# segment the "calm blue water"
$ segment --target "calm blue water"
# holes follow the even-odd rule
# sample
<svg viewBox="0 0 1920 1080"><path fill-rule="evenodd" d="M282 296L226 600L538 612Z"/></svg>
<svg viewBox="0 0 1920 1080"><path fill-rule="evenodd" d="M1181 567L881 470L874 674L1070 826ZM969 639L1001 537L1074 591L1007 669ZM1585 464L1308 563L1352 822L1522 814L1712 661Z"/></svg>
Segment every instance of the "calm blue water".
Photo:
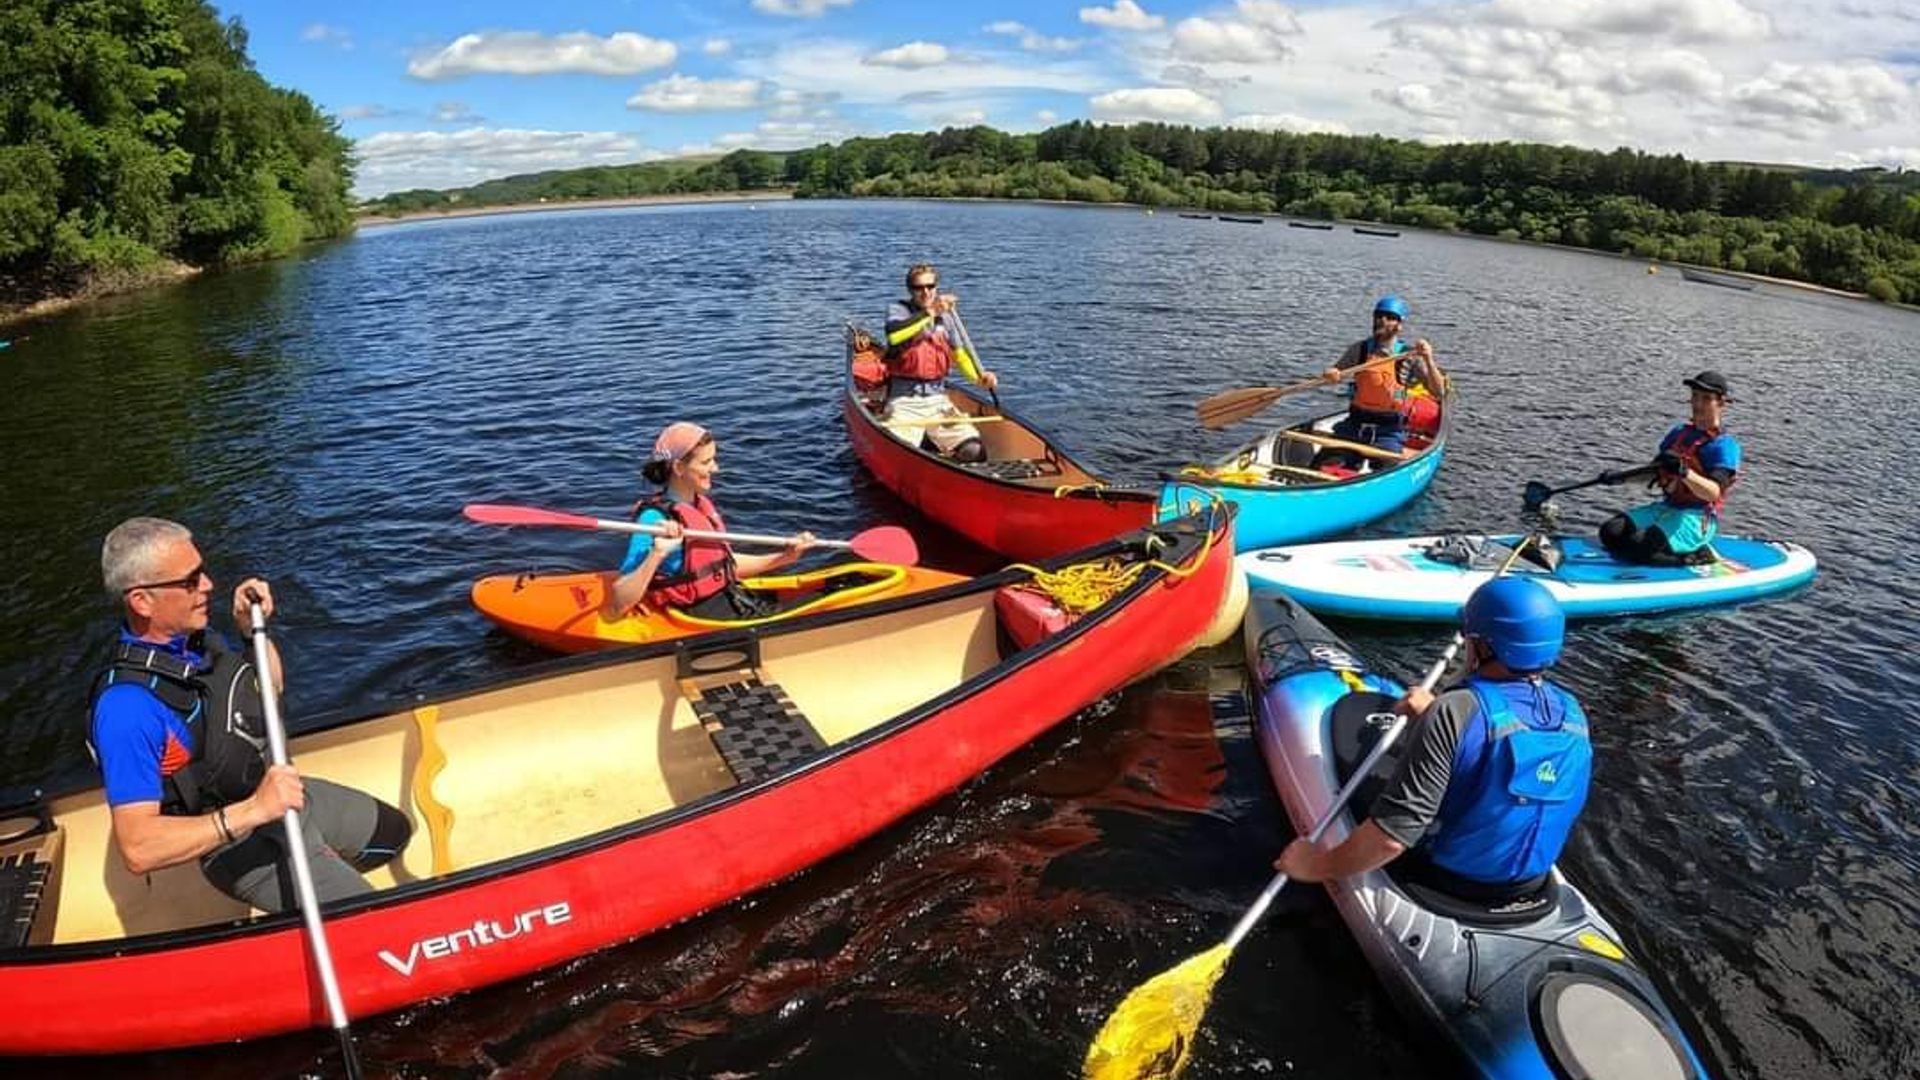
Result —
<svg viewBox="0 0 1920 1080"><path fill-rule="evenodd" d="M1709 365L1729 374L1749 465L1729 511L1729 529L1803 541L1824 563L1813 589L1772 606L1579 628L1561 674L1596 714L1601 776L1567 864L1662 982L1718 1073L1741 1077L1900 1075L1912 1069L1920 992L1917 791L1920 587L1903 563L1920 519L1905 415L1920 392L1913 314L1772 287L1746 293L1691 284L1631 261L1409 232L1393 240L1092 208L875 202L676 208L527 215L382 227L282 264L227 273L17 328L0 364L0 600L0 783L29 784L86 767L78 727L87 681L104 656L113 616L97 585L99 538L124 516L156 512L191 525L224 584L256 571L274 580L294 716L376 694L430 689L531 663L538 654L491 631L465 602L472 577L500 570L611 565L620 545L600 536L471 526L457 516L466 501L509 501L608 514L632 502L643 455L666 420L696 418L721 438L720 504L741 527L842 534L897 518L913 526L932 562L973 570L993 563L909 514L857 469L837 416L842 318L877 322L909 262L937 262L1007 400L1112 479L1139 479L1244 436L1197 429L1192 403L1216 389L1310 375L1364 330L1372 297L1397 290L1460 382L1464 421L1433 491L1372 533L1513 528L1525 481L1566 482L1645 457L1686 404L1679 378ZM1069 1075L1109 1007L1144 977L1220 939L1263 881L1286 832L1247 730L1213 725L1201 690L1235 678L1233 648L1190 661L1062 729L937 808L792 883L673 931L522 982L359 1023L364 1055L401 1075ZM1321 893L1297 887L1234 959L1189 1076L1426 1076L1434 1058L1384 999ZM110 1063L100 1071L252 1076L315 1069L329 1041L319 1036ZM1444 643L1430 632L1347 627L1353 644L1390 671L1417 672ZM1598 488L1561 499L1569 525L1594 525L1628 493ZM1272 419L1306 414L1331 398L1283 404Z"/></svg>

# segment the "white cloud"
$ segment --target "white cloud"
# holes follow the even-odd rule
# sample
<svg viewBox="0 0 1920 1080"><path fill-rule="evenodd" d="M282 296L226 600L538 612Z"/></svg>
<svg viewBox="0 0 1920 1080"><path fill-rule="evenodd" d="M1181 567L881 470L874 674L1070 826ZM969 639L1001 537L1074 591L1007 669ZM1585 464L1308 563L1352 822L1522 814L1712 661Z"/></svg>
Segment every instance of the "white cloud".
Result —
<svg viewBox="0 0 1920 1080"><path fill-rule="evenodd" d="M1048 109L1041 109L1035 113L1035 119L1041 123L1047 125L1054 125L1058 120L1058 115L1054 110Z"/></svg>
<svg viewBox="0 0 1920 1080"><path fill-rule="evenodd" d="M338 109L335 115L344 120L361 120L382 118L397 115L396 111L384 105L368 103L351 105Z"/></svg>
<svg viewBox="0 0 1920 1080"><path fill-rule="evenodd" d="M1234 13L1220 18L1193 17L1182 20L1174 29L1171 51L1179 58L1200 63L1270 63L1286 58L1293 51L1284 38L1301 34L1302 26L1291 9L1273 0L1238 0Z"/></svg>
<svg viewBox="0 0 1920 1080"><path fill-rule="evenodd" d="M988 25L984 29L988 33L1017 38L1022 49L1037 52L1064 52L1076 50L1083 44L1077 39L1044 35L1017 21L1003 20Z"/></svg>
<svg viewBox="0 0 1920 1080"><path fill-rule="evenodd" d="M1335 121L1316 120L1292 114L1242 114L1231 117L1226 126L1238 128L1268 131L1284 131L1300 133L1352 134L1352 130L1348 125Z"/></svg>
<svg viewBox="0 0 1920 1080"><path fill-rule="evenodd" d="M949 58L949 52L945 46L923 41L913 41L896 47L875 52L864 58L863 62L872 65L909 69L925 68L944 64Z"/></svg>
<svg viewBox="0 0 1920 1080"><path fill-rule="evenodd" d="M1431 86L1415 83L1402 85L1387 91L1375 91L1375 98L1420 117L1446 117L1456 115L1457 111L1453 106L1443 103Z"/></svg>
<svg viewBox="0 0 1920 1080"><path fill-rule="evenodd" d="M675 74L646 86L626 101L628 109L677 113L735 111L756 107L760 102L761 83L753 79L729 80L704 80L682 74Z"/></svg>
<svg viewBox="0 0 1920 1080"><path fill-rule="evenodd" d="M1733 109L1755 123L1797 138L1815 138L1823 128L1865 129L1879 123L1893 123L1900 114L1912 118L1917 92L1882 66L1862 61L1800 65L1774 62L1758 77L1733 88L1728 98Z"/></svg>
<svg viewBox="0 0 1920 1080"><path fill-rule="evenodd" d="M1089 101L1093 119L1110 122L1154 121L1174 123L1205 124L1217 122L1224 112L1219 102L1187 87L1153 87L1116 90L1096 96Z"/></svg>
<svg viewBox="0 0 1920 1080"><path fill-rule="evenodd" d="M444 101L436 104L430 115L434 123L458 123L472 125L482 122L483 118L475 114L465 103L456 101Z"/></svg>
<svg viewBox="0 0 1920 1080"><path fill-rule="evenodd" d="M1148 14L1133 0L1115 0L1112 8L1088 7L1080 8L1078 14L1080 22L1115 29L1142 31L1157 29L1163 26L1165 21L1162 16Z"/></svg>
<svg viewBox="0 0 1920 1080"><path fill-rule="evenodd" d="M1763 40L1773 33L1770 17L1736 0L1561 0L1555 3L1538 3L1533 0L1493 0L1477 8L1458 9L1468 20L1497 25L1561 31L1579 40L1608 36L1681 42L1749 42Z"/></svg>
<svg viewBox="0 0 1920 1080"><path fill-rule="evenodd" d="M715 148L721 150L748 148L771 150L787 150L807 148L824 143L840 142L857 132L836 123L820 123L809 121L786 121L768 120L757 125L753 131L728 133L718 136L714 141Z"/></svg>
<svg viewBox="0 0 1920 1080"><path fill-rule="evenodd" d="M763 13L785 17L812 18L822 17L829 8L852 5L853 0L753 0L752 5L754 9Z"/></svg>
<svg viewBox="0 0 1920 1080"><path fill-rule="evenodd" d="M323 23L312 23L303 29L300 36L303 42L330 43L344 49L352 49L354 43L351 33L347 29Z"/></svg>
<svg viewBox="0 0 1920 1080"><path fill-rule="evenodd" d="M744 58L736 64L739 73L783 88L800 87L850 105L895 105L908 96L1010 94L1029 89L1082 94L1095 92L1110 84L1108 77L1082 62L1021 56L1027 63L1011 63L989 56L971 57L967 63L949 63L914 70L911 80L903 80L898 70L863 62L870 48L852 42L817 39L798 40L765 55Z"/></svg>
<svg viewBox="0 0 1920 1080"><path fill-rule="evenodd" d="M410 187L442 188L466 186L488 179L535 171L655 160L665 155L645 149L631 134L612 132L521 130L475 127L456 132L384 132L356 141L355 152L360 161L355 192L367 198Z"/></svg>
<svg viewBox="0 0 1920 1080"><path fill-rule="evenodd" d="M1719 70L1699 52L1681 49L1663 49L1650 52L1636 52L1627 59L1606 83L1609 89L1625 94L1665 91L1682 97L1711 98L1719 94L1726 82Z"/></svg>
<svg viewBox="0 0 1920 1080"><path fill-rule="evenodd" d="M550 36L536 32L514 31L466 34L434 53L417 57L408 64L408 75L430 82L481 73L519 75L559 74L629 75L669 65L678 57L676 45L632 32L618 32L604 37L578 32Z"/></svg>
<svg viewBox="0 0 1920 1080"><path fill-rule="evenodd" d="M1843 155L1862 165L1875 165L1892 169L1920 170L1920 145L1910 147L1880 147L1867 150L1861 155Z"/></svg>
<svg viewBox="0 0 1920 1080"><path fill-rule="evenodd" d="M711 38L702 43L701 50L704 55L711 56L722 56L728 54L732 48L732 43L728 39L718 38Z"/></svg>

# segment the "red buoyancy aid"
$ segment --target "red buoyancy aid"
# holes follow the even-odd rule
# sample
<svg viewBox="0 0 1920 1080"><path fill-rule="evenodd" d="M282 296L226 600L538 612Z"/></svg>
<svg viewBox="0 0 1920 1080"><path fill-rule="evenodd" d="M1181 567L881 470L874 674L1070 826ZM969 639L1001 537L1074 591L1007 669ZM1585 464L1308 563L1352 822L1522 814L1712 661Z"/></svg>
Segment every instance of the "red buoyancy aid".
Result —
<svg viewBox="0 0 1920 1080"><path fill-rule="evenodd" d="M1700 449L1720 436L1720 431L1702 429L1688 422L1665 449L1679 457L1691 471L1706 472L1700 457ZM1721 487L1719 498L1711 501L1702 499L1683 483L1675 482L1667 486L1666 499L1671 505L1692 508L1704 508L1710 517L1718 517L1735 477L1730 477Z"/></svg>
<svg viewBox="0 0 1920 1080"><path fill-rule="evenodd" d="M936 318L931 325L896 350L889 350L886 361L889 376L928 382L944 380L953 365L955 349L943 321Z"/></svg>
<svg viewBox="0 0 1920 1080"><path fill-rule="evenodd" d="M1405 389L1399 377L1399 363L1381 365L1353 376L1352 408L1377 413L1394 413L1400 411L1404 401ZM1407 351L1405 344L1396 339L1390 352L1377 349L1371 337L1360 342L1361 362L1366 363L1386 355L1399 356Z"/></svg>
<svg viewBox="0 0 1920 1080"><path fill-rule="evenodd" d="M672 575L656 573L646 591L645 602L652 606L685 609L723 591L734 577L733 560L730 549L724 541L689 538L681 540L682 568ZM720 532L726 528L710 498L701 495L692 503L674 501L663 496L643 502L640 509L656 509L676 519L687 529Z"/></svg>

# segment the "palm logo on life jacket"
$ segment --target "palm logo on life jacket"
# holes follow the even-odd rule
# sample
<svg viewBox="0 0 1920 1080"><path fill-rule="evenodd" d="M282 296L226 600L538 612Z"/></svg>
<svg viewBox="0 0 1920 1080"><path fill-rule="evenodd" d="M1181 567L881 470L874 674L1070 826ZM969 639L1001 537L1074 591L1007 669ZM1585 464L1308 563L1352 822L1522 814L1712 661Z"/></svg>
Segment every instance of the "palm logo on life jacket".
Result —
<svg viewBox="0 0 1920 1080"><path fill-rule="evenodd" d="M1377 413L1394 413L1400 410L1407 394L1400 372L1401 364L1397 362L1392 364L1384 364L1353 376L1352 408ZM1382 356L1401 356L1407 352L1407 346L1396 338L1391 347L1384 349L1378 347L1371 337L1359 342L1361 363L1368 363Z"/></svg>
<svg viewBox="0 0 1920 1080"><path fill-rule="evenodd" d="M645 597L647 603L655 607L687 608L725 590L735 578L732 552L724 541L687 537L681 541L682 570L673 574L656 573L649 585ZM716 507L706 495L700 495L691 503L675 501L663 496L641 502L633 516L636 521L645 509L655 509L677 520L687 529L721 532L726 529Z"/></svg>

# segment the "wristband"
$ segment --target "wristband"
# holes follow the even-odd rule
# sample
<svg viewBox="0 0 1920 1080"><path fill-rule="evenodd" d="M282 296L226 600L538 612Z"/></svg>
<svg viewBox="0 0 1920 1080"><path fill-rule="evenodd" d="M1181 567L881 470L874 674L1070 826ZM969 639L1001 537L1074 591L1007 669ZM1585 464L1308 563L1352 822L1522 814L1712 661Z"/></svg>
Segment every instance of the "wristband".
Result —
<svg viewBox="0 0 1920 1080"><path fill-rule="evenodd" d="M213 815L216 828L225 843L231 843L235 841L235 836L227 822L223 806L216 809Z"/></svg>

